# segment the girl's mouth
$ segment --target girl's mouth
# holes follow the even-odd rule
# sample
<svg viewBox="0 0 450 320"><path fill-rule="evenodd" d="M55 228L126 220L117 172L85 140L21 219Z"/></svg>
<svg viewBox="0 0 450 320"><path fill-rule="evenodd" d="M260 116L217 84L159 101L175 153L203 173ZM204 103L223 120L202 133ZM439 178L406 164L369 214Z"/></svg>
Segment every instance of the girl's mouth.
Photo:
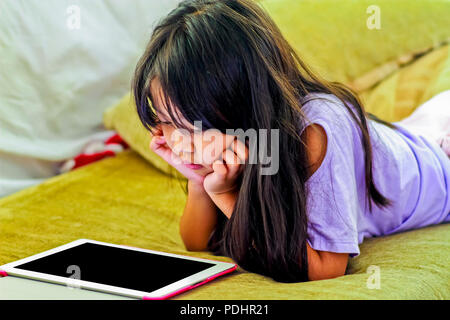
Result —
<svg viewBox="0 0 450 320"><path fill-rule="evenodd" d="M197 170L203 168L203 166L199 164L188 163L184 163L185 166L191 169Z"/></svg>

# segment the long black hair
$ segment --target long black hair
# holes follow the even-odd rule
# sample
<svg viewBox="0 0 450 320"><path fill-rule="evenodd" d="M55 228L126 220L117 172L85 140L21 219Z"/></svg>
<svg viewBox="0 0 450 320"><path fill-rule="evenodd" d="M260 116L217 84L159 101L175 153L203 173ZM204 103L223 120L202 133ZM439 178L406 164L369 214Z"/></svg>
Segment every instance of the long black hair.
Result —
<svg viewBox="0 0 450 320"><path fill-rule="evenodd" d="M214 254L230 257L244 269L272 277L275 281L286 282L308 281L308 273L306 241L307 236L306 185L308 166L305 143L299 133L306 124L300 101L309 93L318 92L334 94L342 101L361 130L365 165L365 178L370 211L372 200L377 206L384 207L392 203L375 188L372 173L372 149L367 124L367 117L394 128L395 126L366 113L356 93L341 83L325 81L312 72L283 37L279 29L259 4L251 0L187 0L182 2L157 24L146 49L137 65L133 82L133 91L138 113L143 124L151 131L159 123L150 92L150 81L158 77L164 96L171 120L180 128L186 128L170 105L175 106L187 121L201 120L203 129L216 128L225 134L227 129L268 129L279 129L279 158L283 160L278 172L272 175L260 175L262 163L245 163L240 182L240 191L230 220L220 211L217 226L209 240L208 247ZM352 104L357 110L356 115L347 103Z"/></svg>

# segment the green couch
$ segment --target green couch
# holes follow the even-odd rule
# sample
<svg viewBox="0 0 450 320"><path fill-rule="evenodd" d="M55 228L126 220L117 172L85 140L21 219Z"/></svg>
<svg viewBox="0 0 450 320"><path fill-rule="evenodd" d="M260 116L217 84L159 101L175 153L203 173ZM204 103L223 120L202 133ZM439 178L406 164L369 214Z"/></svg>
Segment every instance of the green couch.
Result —
<svg viewBox="0 0 450 320"><path fill-rule="evenodd" d="M0 265L32 255L80 238L85 238L198 257L233 262L229 258L212 255L208 252L187 252L179 234L179 219L183 211L186 198L184 191L185 180L170 172L169 168L148 149L149 135L138 122L129 94L105 112L104 122L107 127L118 131L132 148L113 158L109 158L50 179L40 185L24 190L0 200ZM341 81L353 87L360 95L368 110L389 121L399 120L411 113L418 105L440 92L450 88L450 57L449 48L450 28L445 18L450 15L449 1L401 1L315 1L274 0L261 2L277 22L285 35L308 64L328 79ZM351 259L345 276L329 280L285 284L238 268L237 272L177 296L172 299L450 299L450 225L444 224L389 236L367 239L360 247L361 255ZM366 21L370 15L365 9L374 4L380 8L381 29L373 30L367 28Z"/></svg>

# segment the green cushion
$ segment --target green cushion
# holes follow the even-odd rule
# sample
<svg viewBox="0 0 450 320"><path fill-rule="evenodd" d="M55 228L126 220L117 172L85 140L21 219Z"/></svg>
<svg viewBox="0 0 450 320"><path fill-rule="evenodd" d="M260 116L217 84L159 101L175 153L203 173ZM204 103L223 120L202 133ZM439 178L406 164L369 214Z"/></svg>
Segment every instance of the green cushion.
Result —
<svg viewBox="0 0 450 320"><path fill-rule="evenodd" d="M396 71L380 83L372 88L361 93L361 97L366 110L377 115L382 119L389 121L399 121L408 116L420 105L439 93L446 90L450 90L450 45L444 45L424 55L401 69Z"/></svg>
<svg viewBox="0 0 450 320"><path fill-rule="evenodd" d="M331 0L264 0L260 2L269 13L288 41L296 50L308 65L325 77L330 80L343 82L349 84L355 82L355 86L363 90L381 80L394 69L411 58L411 54L425 50L450 40L450 30L448 20L450 13L450 6L447 0L438 0L432 1L432 6L428 0L363 0L353 1ZM369 29L367 22L375 14L371 11L366 11L371 6L379 7L380 29ZM365 77L362 84L357 79L369 73L369 78ZM378 72L373 73L375 68L379 68Z"/></svg>

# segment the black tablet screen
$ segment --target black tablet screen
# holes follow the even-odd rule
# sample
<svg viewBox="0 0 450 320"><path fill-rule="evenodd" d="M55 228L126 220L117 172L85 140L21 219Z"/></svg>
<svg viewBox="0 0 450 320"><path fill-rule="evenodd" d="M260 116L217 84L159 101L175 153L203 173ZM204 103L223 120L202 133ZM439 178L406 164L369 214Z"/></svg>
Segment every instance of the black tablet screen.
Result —
<svg viewBox="0 0 450 320"><path fill-rule="evenodd" d="M15 267L15 268L88 281L140 291L151 292L196 273L208 269L216 264L182 259L132 250L91 243L85 243L80 245Z"/></svg>

